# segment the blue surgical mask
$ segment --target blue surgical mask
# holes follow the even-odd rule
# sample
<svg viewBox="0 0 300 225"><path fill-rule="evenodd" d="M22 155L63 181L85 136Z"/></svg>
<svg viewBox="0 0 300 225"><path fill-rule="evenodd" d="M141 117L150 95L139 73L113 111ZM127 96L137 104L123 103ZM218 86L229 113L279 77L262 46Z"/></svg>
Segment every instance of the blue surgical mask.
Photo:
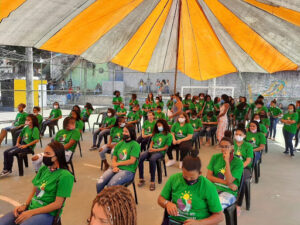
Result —
<svg viewBox="0 0 300 225"><path fill-rule="evenodd" d="M219 102L222 104L224 104L224 100L223 99Z"/></svg>
<svg viewBox="0 0 300 225"><path fill-rule="evenodd" d="M159 126L158 129L158 131L162 132L164 129L162 126Z"/></svg>
<svg viewBox="0 0 300 225"><path fill-rule="evenodd" d="M173 99L173 102L176 103L178 101L175 99Z"/></svg>

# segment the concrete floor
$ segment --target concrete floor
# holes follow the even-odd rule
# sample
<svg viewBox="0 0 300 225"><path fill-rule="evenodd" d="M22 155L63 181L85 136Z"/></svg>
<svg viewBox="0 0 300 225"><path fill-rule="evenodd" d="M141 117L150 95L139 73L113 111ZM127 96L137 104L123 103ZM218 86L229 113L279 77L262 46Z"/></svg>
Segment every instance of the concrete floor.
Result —
<svg viewBox="0 0 300 225"><path fill-rule="evenodd" d="M269 224L276 225L300 225L300 215L298 211L300 203L300 175L299 171L300 159L300 153L296 153L296 157L292 159L288 156L283 155L282 136L280 130L278 133L278 142L269 141L269 153L263 156L263 163L261 166L261 178L259 184L252 184L251 211L243 210L241 215L238 219L239 225L250 225L254 224L265 225ZM83 136L84 140L81 145L83 149L83 158L80 158L78 150L74 156L74 163L77 182L74 186L71 198L66 201L66 206L62 218L62 225L85 224L90 212L91 203L96 194L96 190L95 186L96 180L102 173L100 170L100 158L96 151L91 152L88 150L91 144L92 136L91 132L86 132ZM17 173L17 166L15 162L13 175L0 179L0 216L8 212L13 209L12 205L2 198L5 197L21 203L25 201L32 187L31 182L35 174L31 165L25 169L25 176L19 177ZM137 188L138 199L139 203L137 207L138 213L138 225L145 225L160 224L162 220L163 210L157 204L157 198L167 178L163 176L163 183L157 186L156 192L150 192L147 185L142 188ZM206 176L206 167L212 154L219 152L215 147L201 147L200 156L203 165L202 172ZM168 175L179 172L178 165L167 169ZM4 144L0 149L0 162L2 165L3 157L2 152L10 146ZM43 138L43 144L44 146L51 140L48 138ZM148 163L146 163L146 179L149 179L148 168ZM35 152L41 152L42 150L38 144ZM128 189L132 190L131 185ZM94 114L92 119L95 119Z"/></svg>

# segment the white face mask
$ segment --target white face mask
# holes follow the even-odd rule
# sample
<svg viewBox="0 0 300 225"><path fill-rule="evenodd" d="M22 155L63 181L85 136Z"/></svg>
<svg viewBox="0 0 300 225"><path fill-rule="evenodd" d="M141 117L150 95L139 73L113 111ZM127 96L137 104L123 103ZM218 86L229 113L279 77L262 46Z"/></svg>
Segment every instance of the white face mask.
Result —
<svg viewBox="0 0 300 225"><path fill-rule="evenodd" d="M244 137L239 135L235 135L235 137L236 141L240 142L243 141Z"/></svg>
<svg viewBox="0 0 300 225"><path fill-rule="evenodd" d="M57 109L58 109L58 105L54 105L54 108Z"/></svg>
<svg viewBox="0 0 300 225"><path fill-rule="evenodd" d="M180 118L178 119L179 123L184 123L186 119L184 118Z"/></svg>
<svg viewBox="0 0 300 225"><path fill-rule="evenodd" d="M260 119L255 120L253 121L258 121L256 122L260 123Z"/></svg>
<svg viewBox="0 0 300 225"><path fill-rule="evenodd" d="M124 128L122 127L125 127L125 123L121 123L120 126L120 127Z"/></svg>
<svg viewBox="0 0 300 225"><path fill-rule="evenodd" d="M107 113L107 117L108 115L109 117L113 115L111 113Z"/></svg>

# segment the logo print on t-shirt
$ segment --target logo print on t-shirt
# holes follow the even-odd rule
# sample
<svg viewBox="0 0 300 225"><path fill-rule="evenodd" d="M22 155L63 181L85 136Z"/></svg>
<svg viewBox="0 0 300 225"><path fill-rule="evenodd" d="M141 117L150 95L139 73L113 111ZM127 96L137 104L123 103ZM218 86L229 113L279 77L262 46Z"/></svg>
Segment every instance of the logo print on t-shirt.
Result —
<svg viewBox="0 0 300 225"><path fill-rule="evenodd" d="M180 210L184 212L189 212L191 210L192 206L192 194L189 193L191 192L184 191L186 192L182 193L180 197L177 201L177 205Z"/></svg>
<svg viewBox="0 0 300 225"><path fill-rule="evenodd" d="M127 158L127 149L124 149L119 155L120 160L126 160Z"/></svg>
<svg viewBox="0 0 300 225"><path fill-rule="evenodd" d="M43 182L40 187L37 188L36 194L37 198L41 198L45 193L46 182Z"/></svg>
<svg viewBox="0 0 300 225"><path fill-rule="evenodd" d="M120 140L121 139L120 134L121 133L117 133L116 135L116 139Z"/></svg>
<svg viewBox="0 0 300 225"><path fill-rule="evenodd" d="M148 127L147 132L150 133L151 133L151 127Z"/></svg>
<svg viewBox="0 0 300 225"><path fill-rule="evenodd" d="M60 142L64 142L66 140L67 134L63 134L59 139Z"/></svg>
<svg viewBox="0 0 300 225"><path fill-rule="evenodd" d="M218 174L218 178L223 179L225 179L225 174L224 176L226 169L225 171L225 167L221 169L220 169Z"/></svg>
<svg viewBox="0 0 300 225"><path fill-rule="evenodd" d="M178 138L179 137L183 137L183 133L182 130L179 130L177 133Z"/></svg>
<svg viewBox="0 0 300 225"><path fill-rule="evenodd" d="M29 136L26 132L24 139L27 140L28 140Z"/></svg>

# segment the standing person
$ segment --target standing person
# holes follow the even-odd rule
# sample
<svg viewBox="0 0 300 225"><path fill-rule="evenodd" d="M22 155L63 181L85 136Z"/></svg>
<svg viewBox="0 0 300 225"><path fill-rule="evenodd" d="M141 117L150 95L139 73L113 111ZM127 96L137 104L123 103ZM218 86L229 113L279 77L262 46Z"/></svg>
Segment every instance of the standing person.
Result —
<svg viewBox="0 0 300 225"><path fill-rule="evenodd" d="M216 116L218 116L220 112L220 101L221 101L219 97L215 97L214 102L214 112Z"/></svg>
<svg viewBox="0 0 300 225"><path fill-rule="evenodd" d="M209 111L213 111L213 100L212 102L211 97L210 95L206 95L204 101L205 99L205 102L201 112L201 115L206 115Z"/></svg>
<svg viewBox="0 0 300 225"><path fill-rule="evenodd" d="M25 123L25 127L22 130L18 138L15 146L9 149L4 151L3 156L4 154L4 166L3 170L0 174L0 177L8 175L12 173L13 161L13 157L19 154L20 153L32 153L36 144L39 140L39 127L37 118L32 114L29 114L26 119Z"/></svg>
<svg viewBox="0 0 300 225"><path fill-rule="evenodd" d="M197 156L193 155L194 156L187 156L183 161L182 173L177 173L170 176L163 189L158 199L158 204L165 209L168 216L165 216L163 224L181 224L194 225L199 224L214 225L218 224L224 220L224 217L217 191L213 184L206 178L201 175L201 161Z"/></svg>
<svg viewBox="0 0 300 225"><path fill-rule="evenodd" d="M39 126L38 127L40 131L41 128L41 124L42 126L43 119L42 115L39 114L40 110L40 107L36 106L33 108L33 114L37 117Z"/></svg>
<svg viewBox="0 0 300 225"><path fill-rule="evenodd" d="M243 173L243 162L238 158L234 156L234 144L232 139L227 137L223 137L220 141L219 147L223 153L218 153L213 155L207 168L208 169L207 174L207 179L214 183L216 187L219 194L220 203L221 203L223 210L234 203L237 198L238 191Z"/></svg>
<svg viewBox="0 0 300 225"><path fill-rule="evenodd" d="M142 93L143 93L144 82L142 78L139 82L139 92Z"/></svg>
<svg viewBox="0 0 300 225"><path fill-rule="evenodd" d="M190 105L192 102L191 98L191 94L189 93L187 94L186 94L185 98L182 102L183 106L183 111L187 113L188 113L187 110L189 110L190 106Z"/></svg>
<svg viewBox="0 0 300 225"><path fill-rule="evenodd" d="M131 193L126 187L118 185L118 186L107 187L97 195L93 202L90 217L88 221L90 223L87 225L100 225L104 224L111 225L115 224L116 225L137 225L137 214L136 205ZM125 209L126 213L123 213Z"/></svg>
<svg viewBox="0 0 300 225"><path fill-rule="evenodd" d="M169 86L170 88L170 83L168 79L166 80L165 89L164 90L166 94L170 94L170 90Z"/></svg>
<svg viewBox="0 0 300 225"><path fill-rule="evenodd" d="M201 121L198 117L197 119L197 113L194 109L191 114L190 122L194 130L194 133L192 139L193 144L200 136L200 132L203 126Z"/></svg>
<svg viewBox="0 0 300 225"><path fill-rule="evenodd" d="M219 115L217 117L218 121L217 132L216 130L217 139L220 143L220 141L224 136L225 130L227 129L228 125L228 118L227 113L230 106L229 103L229 97L225 94L224 93L221 97L221 106Z"/></svg>
<svg viewBox="0 0 300 225"><path fill-rule="evenodd" d="M120 106L117 111L116 114L118 117L125 117L127 114L127 110L124 105L124 103L121 103Z"/></svg>
<svg viewBox="0 0 300 225"><path fill-rule="evenodd" d="M154 97L152 92L150 92L147 97L148 100L150 104L153 104L154 102Z"/></svg>
<svg viewBox="0 0 300 225"><path fill-rule="evenodd" d="M271 137L273 141L275 140L277 128L277 124L279 120L279 117L282 116L282 112L280 108L276 106L276 100L274 100L271 102L271 106L269 110L270 116L270 122L269 135L269 139L271 139ZM273 138L272 137L273 135Z"/></svg>
<svg viewBox="0 0 300 225"><path fill-rule="evenodd" d="M133 106L140 104L139 103L137 99L137 95L136 94L132 94L132 96L129 102L129 111L132 111Z"/></svg>
<svg viewBox="0 0 300 225"><path fill-rule="evenodd" d="M41 136L44 136L44 133L47 127L48 126L52 126L56 123L58 123L58 120L62 118L62 112L61 110L58 102L54 102L53 104L53 108L50 113L49 117L42 123L41 134Z"/></svg>
<svg viewBox="0 0 300 225"><path fill-rule="evenodd" d="M26 109L26 105L22 103L18 105L18 113L16 116L15 120L12 124L11 126L3 128L1 131L0 136L0 145L5 137L7 136L7 132L10 131L12 134L13 140L16 140L17 138L15 132L23 127L24 127L26 118L28 114L25 112L24 111L25 107Z"/></svg>
<svg viewBox="0 0 300 225"><path fill-rule="evenodd" d="M175 93L177 94L173 95L173 101L174 103L171 111L171 115L168 115L169 120L170 119L173 119L173 121L177 121L178 118L181 113L182 115L183 109L183 105L181 100L181 96L180 98L179 93Z"/></svg>
<svg viewBox="0 0 300 225"><path fill-rule="evenodd" d="M65 80L63 79L65 78L63 78L60 83L60 90L65 90L66 84Z"/></svg>
<svg viewBox="0 0 300 225"><path fill-rule="evenodd" d="M297 130L295 139L296 137L295 146L295 150L298 145L299 139L300 123L300 101L299 99L296 103L296 111L298 114Z"/></svg>
<svg viewBox="0 0 300 225"><path fill-rule="evenodd" d="M132 125L126 125L123 130L123 140L116 145L114 149L112 163L112 167L105 171L102 176L98 180L96 186L98 194L103 190L106 185L109 186L122 185L134 179L136 169L138 165L138 159L140 155L140 145L135 141L136 139L135 127Z"/></svg>
<svg viewBox="0 0 300 225"><path fill-rule="evenodd" d="M283 132L283 134L285 142L285 149L284 154L289 154L290 151L290 157L294 157L294 152L293 145L292 141L297 131L298 113L296 112L296 108L294 104L289 104L288 109L288 113L284 114L283 118L281 120L282 123L284 123Z"/></svg>
<svg viewBox="0 0 300 225"><path fill-rule="evenodd" d="M55 218L59 211L61 217L65 199L71 196L74 180L73 175L68 170L68 166L65 159L65 153L63 145L57 142L52 142L45 148L43 160L44 166L42 166L32 181L33 188L25 203L25 204L16 207L13 212L7 214L0 219L0 225L13 225L17 224L26 225L52 225Z"/></svg>
<svg viewBox="0 0 300 225"><path fill-rule="evenodd" d="M144 186L145 182L144 177L144 162L147 158L148 159L150 164L150 171L151 177L150 182L150 191L154 191L155 189L155 176L157 161L159 159L163 159L166 151L171 144L172 142L172 136L170 133L170 129L166 121L162 119L159 119L155 124L153 131L152 136L151 142L148 150L142 153L141 154L139 161L139 176L140 180L138 186L140 187Z"/></svg>
<svg viewBox="0 0 300 225"><path fill-rule="evenodd" d="M194 131L194 130L191 124L188 116L186 113L182 112L179 116L177 122L172 126L171 130L173 138L172 144L169 148L167 152L167 153L169 160L166 164L166 166L171 166L175 164L176 162L173 158L172 151L173 149L177 149L177 147L180 151L180 158L179 167L181 170L182 166L182 162L184 158L189 152L192 148L192 139Z"/></svg>
<svg viewBox="0 0 300 225"><path fill-rule="evenodd" d="M103 124L99 128L98 130L94 132L93 137L93 144L90 149L90 150L94 150L99 148L101 143L104 136L109 134L110 132L110 130L114 125L116 123L115 110L111 108L108 108L107 115L104 120ZM98 143L97 141L98 139Z"/></svg>
<svg viewBox="0 0 300 225"><path fill-rule="evenodd" d="M142 133L140 137L137 140L138 143L141 144L141 151L145 151L150 140L152 136L153 131L156 121L154 119L154 113L152 112L148 112L148 116L147 114L148 120L145 121L142 127Z"/></svg>
<svg viewBox="0 0 300 225"><path fill-rule="evenodd" d="M155 84L157 92L158 94L160 87L160 81L161 80L157 79Z"/></svg>
<svg viewBox="0 0 300 225"><path fill-rule="evenodd" d="M245 126L246 120L246 118L249 106L248 105L246 102L246 101L245 97L241 97L241 101L240 102L235 108L233 114L233 120L234 126L239 125L237 124L243 123Z"/></svg>
<svg viewBox="0 0 300 225"><path fill-rule="evenodd" d="M116 96L114 97L113 98L112 103L114 106L114 110L117 111L120 106L120 105L123 101L122 97L120 97L120 91L116 90L113 94Z"/></svg>

